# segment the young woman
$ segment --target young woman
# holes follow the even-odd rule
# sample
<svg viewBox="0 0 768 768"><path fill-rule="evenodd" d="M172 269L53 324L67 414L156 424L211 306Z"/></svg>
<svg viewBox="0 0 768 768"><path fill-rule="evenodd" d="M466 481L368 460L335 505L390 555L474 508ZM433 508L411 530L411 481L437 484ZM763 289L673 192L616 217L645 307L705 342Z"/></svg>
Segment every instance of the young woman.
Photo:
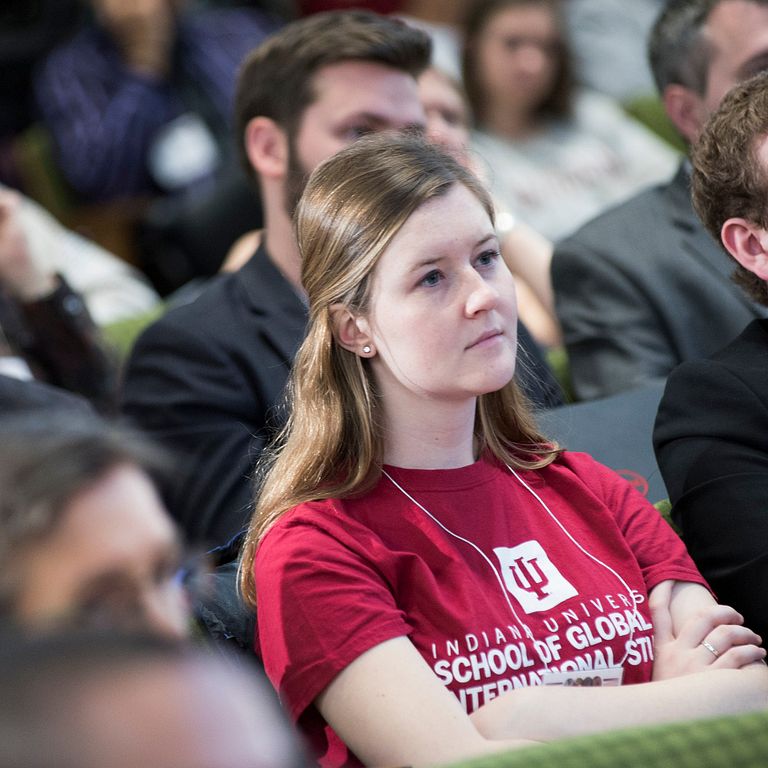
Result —
<svg viewBox="0 0 768 768"><path fill-rule="evenodd" d="M491 189L495 198L536 230L553 241L563 237L606 208L650 184L672 177L678 161L674 152L660 140L625 114L614 101L597 93L573 89L571 63L558 0L479 0L470 8L464 31L463 77L477 129L472 144L489 166Z"/></svg>
<svg viewBox="0 0 768 768"><path fill-rule="evenodd" d="M243 553L241 579L242 594L258 611L257 651L290 714L307 734L323 765L433 765L509 746L626 725L754 709L768 704L768 675L758 637L742 626L735 610L716 605L680 541L650 505L615 474L581 454L561 452L538 433L514 383L516 311L513 279L500 257L489 197L473 176L443 150L416 138L380 136L362 140L325 163L312 175L296 214L310 313L307 336L295 361L290 391L290 419L268 465Z"/></svg>

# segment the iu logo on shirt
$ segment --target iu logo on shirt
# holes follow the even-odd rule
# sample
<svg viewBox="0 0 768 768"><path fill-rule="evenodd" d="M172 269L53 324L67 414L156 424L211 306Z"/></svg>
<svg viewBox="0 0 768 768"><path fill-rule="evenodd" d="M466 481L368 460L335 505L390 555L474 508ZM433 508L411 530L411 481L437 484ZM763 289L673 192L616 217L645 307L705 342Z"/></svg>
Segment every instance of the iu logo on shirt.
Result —
<svg viewBox="0 0 768 768"><path fill-rule="evenodd" d="M549 609L576 595L577 591L569 581L565 578L551 561L539 542L531 540L514 547L496 547L494 551L499 560L502 575L507 589L518 601L524 611L528 614Z"/></svg>

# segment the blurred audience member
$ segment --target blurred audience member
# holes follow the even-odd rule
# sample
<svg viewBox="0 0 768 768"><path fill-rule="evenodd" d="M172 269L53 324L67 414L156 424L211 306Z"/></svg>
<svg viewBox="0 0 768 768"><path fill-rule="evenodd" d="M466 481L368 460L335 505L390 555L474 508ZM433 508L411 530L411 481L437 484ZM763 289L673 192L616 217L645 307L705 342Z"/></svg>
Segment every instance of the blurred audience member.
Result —
<svg viewBox="0 0 768 768"><path fill-rule="evenodd" d="M734 606L757 633L768 638L768 518L764 512L768 487L768 319L753 320L731 343L710 358L686 362L671 372L657 418L654 440L659 462L673 504L672 515L682 529L688 549L719 598ZM768 306L768 97L768 74L759 75L731 91L708 123L692 152L694 205L711 235L719 239L730 257L734 281L762 306ZM706 310L717 320L722 309L715 303Z"/></svg>
<svg viewBox="0 0 768 768"><path fill-rule="evenodd" d="M430 35L433 47L432 62L434 66L460 82L461 78L461 25L471 0L459 0L447 4L441 0L403 0L397 16L413 26L421 29Z"/></svg>
<svg viewBox="0 0 768 768"><path fill-rule="evenodd" d="M497 210L497 228L502 238L502 254L515 279L519 315L536 340L544 346L554 346L560 341L549 274L552 251L551 243L506 212ZM468 106L459 83L449 75L435 67L431 67L418 78L419 94L425 113L428 138L449 150L463 164L482 175L482 164L474 162L469 150L470 132L470 119Z"/></svg>
<svg viewBox="0 0 768 768"><path fill-rule="evenodd" d="M588 399L609 395L666 375L680 362L707 356L733 339L750 320L767 314L728 280L730 271L715 240L710 237L691 208L689 168L686 160L669 183L646 191L590 222L573 236L557 245L551 269L557 310L569 359L573 385L577 398ZM768 3L764 0L671 0L657 21L649 43L650 59L659 91L670 119L687 142L695 142L707 116L714 110L730 87L765 67L768 61Z"/></svg>
<svg viewBox="0 0 768 768"><path fill-rule="evenodd" d="M177 192L210 177L225 167L232 153L229 119L236 72L240 61L276 24L253 9L215 9L193 12L187 10L187 0L90 0L94 19L71 40L54 51L41 68L36 85L39 108L54 142L57 160L68 182L83 199L96 200Z"/></svg>
<svg viewBox="0 0 768 768"><path fill-rule="evenodd" d="M71 33L81 16L82 4L77 0L5 0L0 6L0 70L3 76L0 80L0 181L16 186L20 184L14 142L17 136L31 125L37 117L32 93L32 77L34 65L59 42Z"/></svg>
<svg viewBox="0 0 768 768"><path fill-rule="evenodd" d="M187 606L179 579L180 549L177 534L158 497L148 472L161 464L155 449L137 436L122 432L95 417L63 413L47 413L43 419L35 412L0 420L0 614L5 621L32 630L46 630L64 626L144 627L178 638L187 632Z"/></svg>
<svg viewBox="0 0 768 768"><path fill-rule="evenodd" d="M553 241L567 234L612 203L622 200L647 184L667 177L675 168L676 156L668 145L624 113L620 107L602 94L573 90L571 62L558 0L479 0L470 9L466 21L463 65L464 81L477 125L472 144L488 164L491 190L504 207Z"/></svg>
<svg viewBox="0 0 768 768"><path fill-rule="evenodd" d="M290 217L307 175L319 162L369 131L403 130L424 124L415 79L430 59L427 35L386 17L360 12L344 14L316 14L288 25L251 54L241 71L237 102L237 129L251 174L258 178L266 219L261 245L240 271L217 280L194 302L167 313L139 338L126 369L123 411L139 425L178 453L180 470L165 491L168 507L192 541L223 543L247 523L253 498L251 471L275 425L275 407L279 404L295 350L303 337L307 311L300 279L300 260Z"/></svg>
<svg viewBox="0 0 768 768"><path fill-rule="evenodd" d="M0 768L31 766L38 768L222 768L297 768L308 764L295 734L290 729L269 686L252 670L231 659L225 659L152 636L80 632L29 638L5 636L0 651Z"/></svg>
<svg viewBox="0 0 768 768"><path fill-rule="evenodd" d="M624 0L567 0L563 6L575 60L575 73L579 82L588 87L606 94L622 102L654 94L653 78L647 62L646 41L654 22L664 5L664 0L633 0L629 4Z"/></svg>
<svg viewBox="0 0 768 768"><path fill-rule="evenodd" d="M11 217L21 231L29 258L36 268L49 273L57 272L81 295L92 318L100 326L141 314L155 307L160 299L141 274L122 260L61 225L44 209L28 198L18 194L0 184L0 209L13 213Z"/></svg>
<svg viewBox="0 0 768 768"><path fill-rule="evenodd" d="M91 318L82 297L72 289L60 274L38 263L32 253L20 209L20 197L7 190L0 190L0 373L20 379L40 379L85 396L100 408L108 411L114 400L114 373L112 363L102 347L98 331Z"/></svg>

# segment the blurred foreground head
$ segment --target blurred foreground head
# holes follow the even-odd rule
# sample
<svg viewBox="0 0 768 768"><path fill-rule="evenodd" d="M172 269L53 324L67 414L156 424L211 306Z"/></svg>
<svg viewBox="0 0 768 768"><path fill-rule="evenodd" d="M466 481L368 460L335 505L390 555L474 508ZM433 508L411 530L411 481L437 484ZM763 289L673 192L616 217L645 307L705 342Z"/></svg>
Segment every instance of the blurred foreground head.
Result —
<svg viewBox="0 0 768 768"><path fill-rule="evenodd" d="M0 649L0 768L27 766L38 768L265 768L297 768L305 762L295 736L284 719L272 691L252 667L243 667L234 659L189 648L157 635L88 633L40 635L34 638L3 637Z"/></svg>
<svg viewBox="0 0 768 768"><path fill-rule="evenodd" d="M178 577L180 548L176 532L156 492L149 473L162 464L162 457L143 439L89 415L58 413L5 418L0 423L0 619L33 630L75 626L94 626L148 629L177 638L187 633L187 607Z"/></svg>

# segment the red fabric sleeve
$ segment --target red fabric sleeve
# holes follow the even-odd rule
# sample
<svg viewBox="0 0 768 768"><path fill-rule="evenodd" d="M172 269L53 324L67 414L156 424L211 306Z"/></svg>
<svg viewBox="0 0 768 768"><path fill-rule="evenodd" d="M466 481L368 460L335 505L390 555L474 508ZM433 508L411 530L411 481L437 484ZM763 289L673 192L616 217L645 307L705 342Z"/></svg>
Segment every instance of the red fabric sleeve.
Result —
<svg viewBox="0 0 768 768"><path fill-rule="evenodd" d="M588 476L593 487L598 488L605 503L613 512L621 531L634 554L641 569L646 588L649 593L658 583L668 579L697 583L710 588L696 567L679 535L673 530L654 506L632 486L612 470L597 462L586 454L570 453L568 457L573 469L583 476Z"/></svg>
<svg viewBox="0 0 768 768"><path fill-rule="evenodd" d="M292 522L279 522L260 544L255 561L255 580L257 587L258 640L257 653L261 656L267 674L292 718L296 721L337 674L364 652L389 639L410 634L411 629L402 611L398 609L383 577L374 564L377 553L366 553L366 542L355 537L350 530L334 530L333 522L326 527L298 520L292 514Z"/></svg>

